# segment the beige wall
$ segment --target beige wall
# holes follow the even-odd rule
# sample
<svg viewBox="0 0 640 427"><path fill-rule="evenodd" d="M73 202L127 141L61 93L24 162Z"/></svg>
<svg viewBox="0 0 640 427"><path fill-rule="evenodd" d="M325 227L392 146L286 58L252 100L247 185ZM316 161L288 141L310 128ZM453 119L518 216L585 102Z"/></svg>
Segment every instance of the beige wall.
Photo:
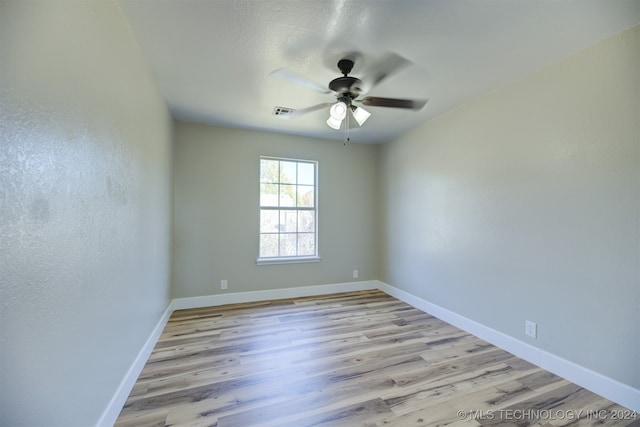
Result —
<svg viewBox="0 0 640 427"><path fill-rule="evenodd" d="M0 6L0 255L0 426L95 426L169 302L171 119L115 1L1 1Z"/></svg>
<svg viewBox="0 0 640 427"><path fill-rule="evenodd" d="M175 227L174 238L173 291L175 298L220 294L220 279L229 280L227 293L266 290L302 286L332 284L377 278L375 218L377 146L358 144L344 145L340 142L217 127L178 122L175 127L174 159ZM315 160L319 162L318 196L319 200L319 253L322 259L319 263L276 265L257 265L259 220L259 159L260 155ZM359 279L352 279L353 269L359 269Z"/></svg>
<svg viewBox="0 0 640 427"><path fill-rule="evenodd" d="M636 388L640 388L640 130L640 28L636 27L426 124L383 146L380 155L381 216L380 277L383 281L468 318ZM539 336L536 341L524 335L524 320L537 321Z"/></svg>

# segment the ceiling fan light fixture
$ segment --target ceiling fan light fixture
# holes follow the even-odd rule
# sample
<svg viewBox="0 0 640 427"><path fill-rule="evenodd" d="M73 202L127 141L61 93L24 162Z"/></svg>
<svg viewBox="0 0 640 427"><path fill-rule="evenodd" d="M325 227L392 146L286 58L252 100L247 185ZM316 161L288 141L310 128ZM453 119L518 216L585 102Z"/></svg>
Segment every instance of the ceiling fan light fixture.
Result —
<svg viewBox="0 0 640 427"><path fill-rule="evenodd" d="M342 122L342 120L337 119L333 117L329 117L328 121L327 119L327 124L332 128L336 130L340 130Z"/></svg>
<svg viewBox="0 0 640 427"><path fill-rule="evenodd" d="M365 110L361 107L352 106L353 111L352 109L353 116L359 125L360 126L362 126L371 115L372 114Z"/></svg>
<svg viewBox="0 0 640 427"><path fill-rule="evenodd" d="M347 105L343 102L339 102L335 103L330 109L330 117L336 120L341 121L346 117L347 109Z"/></svg>

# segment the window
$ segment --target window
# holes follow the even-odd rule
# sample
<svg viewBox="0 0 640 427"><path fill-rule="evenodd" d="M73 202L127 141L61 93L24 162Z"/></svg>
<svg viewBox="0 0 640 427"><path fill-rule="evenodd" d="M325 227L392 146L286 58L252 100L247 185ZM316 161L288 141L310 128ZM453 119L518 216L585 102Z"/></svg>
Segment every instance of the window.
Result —
<svg viewBox="0 0 640 427"><path fill-rule="evenodd" d="M318 260L317 243L317 162L313 161L260 157L260 238L258 263L281 262L296 262Z"/></svg>

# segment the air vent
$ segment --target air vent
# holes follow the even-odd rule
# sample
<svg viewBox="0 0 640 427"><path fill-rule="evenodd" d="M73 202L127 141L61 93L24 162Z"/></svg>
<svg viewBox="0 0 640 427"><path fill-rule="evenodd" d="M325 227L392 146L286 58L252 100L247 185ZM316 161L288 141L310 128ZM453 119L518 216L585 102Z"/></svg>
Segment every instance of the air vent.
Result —
<svg viewBox="0 0 640 427"><path fill-rule="evenodd" d="M285 116L297 110L291 108L283 107L276 106L273 111L273 115L278 116Z"/></svg>

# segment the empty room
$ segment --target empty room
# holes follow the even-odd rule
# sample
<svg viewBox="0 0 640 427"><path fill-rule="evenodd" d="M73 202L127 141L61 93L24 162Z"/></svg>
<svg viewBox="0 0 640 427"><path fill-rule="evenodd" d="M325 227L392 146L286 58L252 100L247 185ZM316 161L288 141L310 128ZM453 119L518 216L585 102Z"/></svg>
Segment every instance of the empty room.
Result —
<svg viewBox="0 0 640 427"><path fill-rule="evenodd" d="M0 427L181 426L640 426L640 0L0 0Z"/></svg>

